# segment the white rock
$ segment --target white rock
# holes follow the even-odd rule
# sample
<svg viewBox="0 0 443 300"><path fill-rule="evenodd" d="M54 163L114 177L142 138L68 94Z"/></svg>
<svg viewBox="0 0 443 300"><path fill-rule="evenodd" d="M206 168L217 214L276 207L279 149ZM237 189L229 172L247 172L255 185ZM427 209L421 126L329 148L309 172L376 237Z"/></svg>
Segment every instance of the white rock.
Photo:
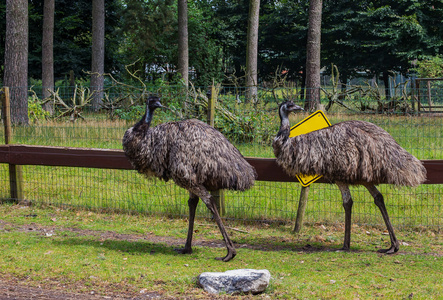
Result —
<svg viewBox="0 0 443 300"><path fill-rule="evenodd" d="M206 272L199 275L198 280L198 284L207 292L214 294L225 293L229 294L246 293L258 294L264 291L269 284L271 276L269 270L241 269L236 270L231 270L224 272Z"/></svg>

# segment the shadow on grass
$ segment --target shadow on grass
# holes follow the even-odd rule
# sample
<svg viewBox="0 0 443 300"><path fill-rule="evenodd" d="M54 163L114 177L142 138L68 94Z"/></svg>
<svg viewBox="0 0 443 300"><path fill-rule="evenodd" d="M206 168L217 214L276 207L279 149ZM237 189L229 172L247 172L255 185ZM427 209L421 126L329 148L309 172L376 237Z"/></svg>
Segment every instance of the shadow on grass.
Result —
<svg viewBox="0 0 443 300"><path fill-rule="evenodd" d="M105 248L109 250L122 252L135 255L142 254L149 254L153 255L158 254L173 255L175 256L180 255L175 249L183 247L183 245L167 245L161 242L157 242L126 240L99 240L89 237L73 237L60 240L54 240L53 243L65 246L86 246L98 248ZM298 243L281 243L274 241L267 241L267 244L263 239L263 242L241 243L234 243L237 250L242 249L249 249L269 252L278 251L289 251L309 253L338 251L337 248L326 247L317 243L312 244L306 244L302 245ZM225 246L224 241L196 241L193 245L193 253L198 253L200 248L224 248ZM349 252L360 252L361 250L354 249Z"/></svg>
<svg viewBox="0 0 443 300"><path fill-rule="evenodd" d="M170 246L160 243L155 243L143 241L136 241L114 240L106 240L102 241L91 238L86 238L74 237L72 238L66 238L62 240L54 240L53 243L60 246L85 246L99 248L105 248L112 251L117 251L121 252L135 255L140 254L149 254L153 255L157 254L174 255L179 255L174 249L178 247Z"/></svg>

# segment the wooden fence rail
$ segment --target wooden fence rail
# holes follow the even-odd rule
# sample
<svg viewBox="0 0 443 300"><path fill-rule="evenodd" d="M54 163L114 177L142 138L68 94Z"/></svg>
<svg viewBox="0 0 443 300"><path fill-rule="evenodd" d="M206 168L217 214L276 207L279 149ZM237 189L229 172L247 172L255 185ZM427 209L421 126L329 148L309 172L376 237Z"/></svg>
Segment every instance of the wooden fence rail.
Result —
<svg viewBox="0 0 443 300"><path fill-rule="evenodd" d="M0 145L0 163L19 165L34 165L55 166L76 167L131 170L132 166L124 154L122 150L83 148L58 147L23 145L12 145ZM289 176L277 165L275 158L252 158L248 157L247 160L257 171L259 181L290 182L298 182L297 179ZM443 184L443 160L422 160L423 163L427 170L427 180L424 184ZM330 183L321 178L315 183Z"/></svg>

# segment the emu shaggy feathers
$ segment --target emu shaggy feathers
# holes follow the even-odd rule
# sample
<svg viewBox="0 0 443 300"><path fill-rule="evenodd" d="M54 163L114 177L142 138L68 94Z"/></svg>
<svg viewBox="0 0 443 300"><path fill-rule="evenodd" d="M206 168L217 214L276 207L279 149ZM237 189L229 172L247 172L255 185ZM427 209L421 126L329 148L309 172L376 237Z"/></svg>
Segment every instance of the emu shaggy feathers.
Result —
<svg viewBox="0 0 443 300"><path fill-rule="evenodd" d="M299 106L295 105L291 100L283 103L279 107L279 114L281 121L280 129L273 142L273 147L277 162L288 174L293 176L301 174L310 175L323 175L325 179L337 185L342 195L343 205L345 212L345 235L342 250L350 250L352 211L353 202L349 185L362 185L369 191L381 213L390 236L391 246L387 249L380 249L379 252L389 254L399 251L399 243L395 235L384 201L384 197L376 187L377 184L390 184L404 186L417 186L426 180L426 170L420 161L401 147L386 131L371 123L360 121L352 121L342 122L329 127L294 137L289 138L290 125L288 115L293 112L304 110Z"/></svg>
<svg viewBox="0 0 443 300"><path fill-rule="evenodd" d="M426 170L420 161L405 150L384 130L372 123L361 121L346 121L306 134L287 139L282 136L278 136L274 139L273 146L277 162L289 175L294 176L300 174L313 175L317 174L332 182L342 182L348 184L370 183L375 185L380 184L391 184L403 186L417 186L426 180Z"/></svg>
<svg viewBox="0 0 443 300"><path fill-rule="evenodd" d="M183 249L176 249L180 254L192 253L192 242L193 230L196 208L200 198L212 213L226 244L228 254L220 259L226 262L235 257L236 251L234 246L227 233L217 209L213 196L208 192L223 189L239 190L243 191L252 187L257 176L255 169L248 163L241 154L221 133L205 123L194 119L177 122L163 123L151 129L150 125L155 109L163 107L158 97L152 96L147 99L146 113L140 121L126 131L122 142L125 154L138 172L147 176L156 176L166 181L172 179L176 184L189 191L189 219L187 240Z"/></svg>
<svg viewBox="0 0 443 300"><path fill-rule="evenodd" d="M255 169L247 163L241 153L218 131L212 127L198 120L192 119L183 121L164 123L152 128L150 128L144 124L137 124L126 132L123 139L123 147L126 154L133 166L138 172L147 176L156 176L166 181L171 179L185 189L193 185L202 185L211 191L222 189L238 190L243 191L253 186L256 175Z"/></svg>

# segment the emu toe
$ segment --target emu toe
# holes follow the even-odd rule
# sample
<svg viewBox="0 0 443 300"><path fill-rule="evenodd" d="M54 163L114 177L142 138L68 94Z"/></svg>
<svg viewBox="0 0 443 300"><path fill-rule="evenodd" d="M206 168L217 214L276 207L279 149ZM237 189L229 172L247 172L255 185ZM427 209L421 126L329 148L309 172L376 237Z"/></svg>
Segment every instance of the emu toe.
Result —
<svg viewBox="0 0 443 300"><path fill-rule="evenodd" d="M393 245L388 249L380 249L376 252L380 253L387 254L392 254L396 253L399 249L399 247L394 245Z"/></svg>
<svg viewBox="0 0 443 300"><path fill-rule="evenodd" d="M220 260L224 262L227 262L234 258L236 256L236 252L234 251L229 251L227 255L224 257L216 257L216 260Z"/></svg>

